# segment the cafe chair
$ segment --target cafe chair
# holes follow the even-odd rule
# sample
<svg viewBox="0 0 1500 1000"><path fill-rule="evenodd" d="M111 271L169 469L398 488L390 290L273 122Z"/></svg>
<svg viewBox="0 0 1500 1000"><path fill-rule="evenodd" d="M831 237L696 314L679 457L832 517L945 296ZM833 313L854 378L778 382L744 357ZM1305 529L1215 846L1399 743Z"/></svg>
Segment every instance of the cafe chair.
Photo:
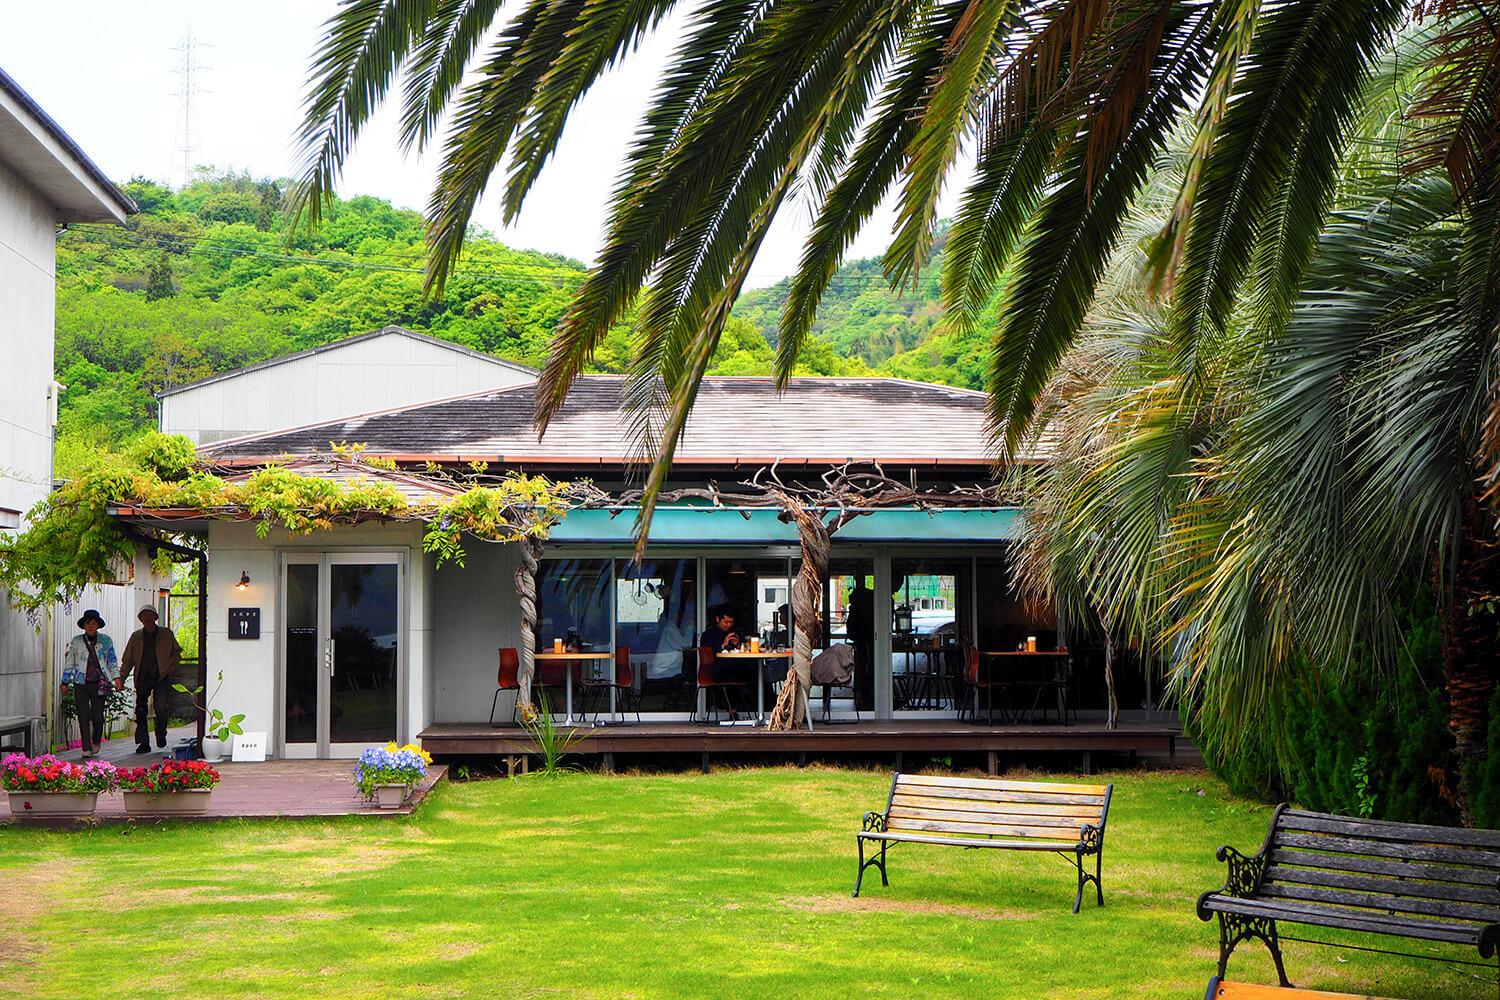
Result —
<svg viewBox="0 0 1500 1000"><path fill-rule="evenodd" d="M719 710L714 707L714 698L716 691L725 710L732 716L738 713L733 703L734 690L743 686L739 683L730 681L714 681L713 671L716 655L712 648L700 645L698 652L697 686L703 706L703 717L695 721L706 723L719 721Z"/></svg>
<svg viewBox="0 0 1500 1000"><path fill-rule="evenodd" d="M968 709L969 722L978 722L979 699L982 692L985 696L987 724L993 724L993 702L995 691L1003 686L988 675L982 676L980 669L980 654L976 646L964 646L963 651L963 667L961 677L961 695L958 718L963 719L964 709ZM1002 715L1005 708L1002 704Z"/></svg>
<svg viewBox="0 0 1500 1000"><path fill-rule="evenodd" d="M519 657L516 648L499 648L499 664L497 676L497 690L493 699L489 725L495 726L494 718L500 695L506 691L514 691L518 701L519 695L518 673L519 669ZM513 703L512 722L516 721L519 705Z"/></svg>
<svg viewBox="0 0 1500 1000"><path fill-rule="evenodd" d="M589 706L593 705L592 713L596 722L601 708L607 708L611 689L615 694L616 702L622 714L626 711L634 711L638 724L641 720L639 710L640 696L634 685L633 670L630 659L630 646L616 647L614 677L612 683L608 675L588 680L583 689L585 714L589 713Z"/></svg>

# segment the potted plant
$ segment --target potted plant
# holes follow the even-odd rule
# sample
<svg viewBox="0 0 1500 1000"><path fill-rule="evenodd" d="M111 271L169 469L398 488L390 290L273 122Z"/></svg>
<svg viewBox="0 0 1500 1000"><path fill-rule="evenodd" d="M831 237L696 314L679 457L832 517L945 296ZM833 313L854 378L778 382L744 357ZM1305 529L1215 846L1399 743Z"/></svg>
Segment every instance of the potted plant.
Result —
<svg viewBox="0 0 1500 1000"><path fill-rule="evenodd" d="M431 761L430 755L415 745L397 746L393 743L381 748L370 748L361 755L353 770L353 785L364 798L373 801L380 808L398 808L404 801L412 786L425 776L427 766Z"/></svg>
<svg viewBox="0 0 1500 1000"><path fill-rule="evenodd" d="M169 759L148 767L120 769L118 775L127 814L133 816L201 815L207 811L212 790L220 781L220 773L206 761Z"/></svg>
<svg viewBox="0 0 1500 1000"><path fill-rule="evenodd" d="M203 690L202 685L191 689L179 683L173 685L174 690L191 696L195 709L205 714L205 736L200 747L202 757L209 762L218 762L231 751L233 736L244 734L241 724L246 717L243 713L227 716L217 708L211 709L207 707L212 698L206 700L201 704L196 700ZM223 674L221 670L217 675L217 682L213 698L217 696L223 682Z"/></svg>
<svg viewBox="0 0 1500 1000"><path fill-rule="evenodd" d="M79 764L63 761L48 753L31 759L22 754L10 754L0 761L0 785L8 794L12 816L25 819L93 816L98 794L113 789L117 783L117 771L113 765L96 759Z"/></svg>

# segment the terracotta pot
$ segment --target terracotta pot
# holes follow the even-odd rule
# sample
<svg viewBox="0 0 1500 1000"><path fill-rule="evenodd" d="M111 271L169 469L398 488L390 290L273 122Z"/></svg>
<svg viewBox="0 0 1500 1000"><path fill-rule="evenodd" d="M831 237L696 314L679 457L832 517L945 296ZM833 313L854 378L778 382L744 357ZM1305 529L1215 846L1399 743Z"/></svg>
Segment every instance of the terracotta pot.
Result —
<svg viewBox="0 0 1500 1000"><path fill-rule="evenodd" d="M186 789L155 794L139 791L122 792L126 811L128 816L192 816L205 814L209 806L212 789Z"/></svg>
<svg viewBox="0 0 1500 1000"><path fill-rule="evenodd" d="M92 816L96 808L98 793L55 792L13 792L8 793L11 812L16 819L86 817Z"/></svg>
<svg viewBox="0 0 1500 1000"><path fill-rule="evenodd" d="M404 802L408 791L408 786L403 784L382 784L375 787L374 803L378 808L387 809L393 809L400 808Z"/></svg>

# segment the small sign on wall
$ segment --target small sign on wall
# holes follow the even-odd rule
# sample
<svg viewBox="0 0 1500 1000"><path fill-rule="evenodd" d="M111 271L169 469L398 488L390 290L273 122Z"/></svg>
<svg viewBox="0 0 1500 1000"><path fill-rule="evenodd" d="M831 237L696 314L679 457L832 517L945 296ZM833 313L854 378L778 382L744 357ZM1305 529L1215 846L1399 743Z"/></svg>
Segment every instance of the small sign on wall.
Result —
<svg viewBox="0 0 1500 1000"><path fill-rule="evenodd" d="M260 635L260 608L229 608L228 613L228 639L235 640L258 639Z"/></svg>
<svg viewBox="0 0 1500 1000"><path fill-rule="evenodd" d="M266 758L266 732L246 732L235 737L231 757L232 762L263 762Z"/></svg>

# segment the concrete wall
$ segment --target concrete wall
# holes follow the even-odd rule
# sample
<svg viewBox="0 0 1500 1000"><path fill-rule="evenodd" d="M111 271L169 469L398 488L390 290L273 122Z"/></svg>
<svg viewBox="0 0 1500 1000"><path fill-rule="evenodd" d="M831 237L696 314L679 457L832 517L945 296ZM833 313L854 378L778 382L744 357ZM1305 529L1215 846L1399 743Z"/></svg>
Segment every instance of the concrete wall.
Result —
<svg viewBox="0 0 1500 1000"><path fill-rule="evenodd" d="M220 670L224 681L212 704L227 713L245 713L244 729L269 733L268 747L276 748L280 729L278 690L280 671L280 581L278 573L278 551L347 551L361 549L405 552L405 599L408 633L404 651L405 693L398 714L400 725L399 739L410 742L430 718L431 625L429 619L428 564L421 550L421 528L414 524L369 524L293 537L283 530L273 530L267 539L258 538L252 525L244 523L213 523L209 529L208 640L208 691L213 695ZM229 640L226 627L229 607L260 607L261 632L258 640ZM235 587L243 571L252 581L244 592Z"/></svg>
<svg viewBox="0 0 1500 1000"><path fill-rule="evenodd" d="M174 393L161 399L160 426L165 433L181 434L200 444L251 434L303 426L354 415L532 381L534 376L501 364L394 332L353 344L320 351L301 358Z"/></svg>
<svg viewBox="0 0 1500 1000"><path fill-rule="evenodd" d="M519 644L521 627L514 575L519 563L518 546L470 542L463 569L449 564L434 571L431 590L434 605L432 722L466 722L487 721L493 701L498 660L497 650L503 646L514 647ZM508 720L513 706L512 695L504 695L497 710L499 719Z"/></svg>
<svg viewBox="0 0 1500 1000"><path fill-rule="evenodd" d="M14 512L28 512L50 490L52 446L50 384L53 378L55 295L55 209L0 161L0 358L0 509L0 534L13 532ZM47 636L23 616L9 610L6 593L0 590L0 715L45 715Z"/></svg>

